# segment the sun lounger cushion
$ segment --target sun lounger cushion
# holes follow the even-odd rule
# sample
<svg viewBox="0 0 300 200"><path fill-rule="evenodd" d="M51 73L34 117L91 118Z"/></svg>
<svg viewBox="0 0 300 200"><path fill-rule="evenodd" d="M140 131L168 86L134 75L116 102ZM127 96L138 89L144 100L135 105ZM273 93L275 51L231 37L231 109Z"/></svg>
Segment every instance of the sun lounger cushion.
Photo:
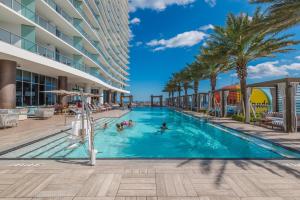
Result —
<svg viewBox="0 0 300 200"><path fill-rule="evenodd" d="M18 115L16 114L0 114L0 128L13 127L18 125Z"/></svg>
<svg viewBox="0 0 300 200"><path fill-rule="evenodd" d="M53 116L54 114L54 108L38 108L35 112L35 117L44 119L45 118L49 118Z"/></svg>

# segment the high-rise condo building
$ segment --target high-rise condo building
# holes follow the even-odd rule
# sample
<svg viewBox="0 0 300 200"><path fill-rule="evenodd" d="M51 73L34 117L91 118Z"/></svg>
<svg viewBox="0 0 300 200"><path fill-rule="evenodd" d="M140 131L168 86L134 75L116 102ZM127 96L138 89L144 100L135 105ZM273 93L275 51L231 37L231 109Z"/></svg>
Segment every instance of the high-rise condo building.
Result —
<svg viewBox="0 0 300 200"><path fill-rule="evenodd" d="M117 95L129 93L128 84L128 63L129 55L128 43L130 35L128 21L128 0L0 0L0 109L10 109L15 107L52 105L58 102L57 94L45 93L45 91L56 90L65 90L72 91L81 89L85 92L95 94L96 100L101 103L106 102L116 102Z"/></svg>

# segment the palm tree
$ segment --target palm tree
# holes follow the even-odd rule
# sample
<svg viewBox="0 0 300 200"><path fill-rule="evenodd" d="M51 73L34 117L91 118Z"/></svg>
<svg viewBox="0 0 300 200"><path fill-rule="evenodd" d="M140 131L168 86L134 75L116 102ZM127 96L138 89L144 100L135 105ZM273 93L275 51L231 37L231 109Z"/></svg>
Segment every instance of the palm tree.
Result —
<svg viewBox="0 0 300 200"><path fill-rule="evenodd" d="M208 43L210 46L215 48L216 54L222 55L226 52L228 60L228 64L232 69L236 68L237 75L240 81L241 92L243 104L244 108L247 108L248 105L246 93L247 89L246 81L247 77L247 67L250 62L259 58L275 56L276 53L282 53L290 51L290 46L299 43L290 39L291 35L286 35L278 37L277 35L271 34L264 29L260 31L256 30L257 31L250 34L247 31L265 19L263 15L257 10L251 20L248 16L249 15L241 14L235 17L232 13L228 15L225 27L220 27L216 26L209 42Z"/></svg>
<svg viewBox="0 0 300 200"><path fill-rule="evenodd" d="M298 0L250 0L250 2L255 3L267 3L271 5L267 8L267 16L264 20L260 25L259 28L261 28L265 27L270 28L274 31L280 31L284 29L289 28L298 24L300 24L300 1Z"/></svg>
<svg viewBox="0 0 300 200"><path fill-rule="evenodd" d="M217 80L217 76L221 73L228 71L229 69L224 60L223 61L218 59L219 62L215 62L218 60L214 59L214 52L213 52L210 50L206 49L202 49L202 51L201 55L197 57L197 61L199 65L202 65L203 69L204 77L205 77L209 78L210 82L211 91L212 95L212 103L211 101L212 108L215 108L215 95Z"/></svg>
<svg viewBox="0 0 300 200"><path fill-rule="evenodd" d="M182 105L181 104L181 99L180 101L182 87L181 84L181 78L180 73L173 73L172 76L172 81L174 82L175 86L175 91L179 92L178 93L178 106Z"/></svg>
<svg viewBox="0 0 300 200"><path fill-rule="evenodd" d="M165 86L163 90L163 92L168 92L169 100L169 105L172 104L170 105L174 106L174 93L176 89L176 85L174 81L171 79L170 79Z"/></svg>
<svg viewBox="0 0 300 200"><path fill-rule="evenodd" d="M171 97L171 90L168 82L164 87L165 88L161 91L163 92L167 92L168 94L168 103L169 101L168 105L169 105Z"/></svg>
<svg viewBox="0 0 300 200"><path fill-rule="evenodd" d="M190 68L191 78L193 81L193 86L194 94L193 105L196 106L197 106L198 96L198 92L199 84L200 80L205 78L205 66L201 63L194 61L196 62L194 62L188 66Z"/></svg>
<svg viewBox="0 0 300 200"><path fill-rule="evenodd" d="M183 70L179 72L181 79L182 84L184 92L184 108L188 107L187 106L188 100L188 89L191 88L190 83L192 79L190 71L191 70L187 67L183 69Z"/></svg>

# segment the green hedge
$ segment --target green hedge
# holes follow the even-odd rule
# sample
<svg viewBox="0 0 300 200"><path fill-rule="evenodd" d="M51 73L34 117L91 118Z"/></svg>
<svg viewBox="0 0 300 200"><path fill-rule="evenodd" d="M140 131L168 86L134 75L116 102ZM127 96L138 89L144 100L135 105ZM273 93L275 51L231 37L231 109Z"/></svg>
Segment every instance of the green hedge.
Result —
<svg viewBox="0 0 300 200"><path fill-rule="evenodd" d="M240 115L232 115L232 119L237 121L244 122L245 122L245 116L242 114L238 114ZM251 114L250 122L256 122L260 117L261 116L257 116L257 118L254 118L253 114L252 116Z"/></svg>

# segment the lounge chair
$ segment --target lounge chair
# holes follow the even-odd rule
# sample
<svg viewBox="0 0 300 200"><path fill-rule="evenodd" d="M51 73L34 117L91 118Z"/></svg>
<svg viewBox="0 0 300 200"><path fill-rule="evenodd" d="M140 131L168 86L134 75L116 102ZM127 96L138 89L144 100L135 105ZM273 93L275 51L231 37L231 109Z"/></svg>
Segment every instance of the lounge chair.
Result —
<svg viewBox="0 0 300 200"><path fill-rule="evenodd" d="M273 128L278 128L283 129L284 126L283 121L283 117L282 113L274 112L269 112L262 114L262 117L259 122L260 122L260 125L265 126L271 126L273 130Z"/></svg>
<svg viewBox="0 0 300 200"><path fill-rule="evenodd" d="M105 103L107 104L103 104L105 105L103 106L107 108L107 110L112 110L112 108L109 104Z"/></svg>
<svg viewBox="0 0 300 200"><path fill-rule="evenodd" d="M90 111L94 113L98 112L97 108L96 108L91 104L87 104L88 107Z"/></svg>
<svg viewBox="0 0 300 200"><path fill-rule="evenodd" d="M120 108L120 105L118 104L114 104L110 106L113 108L111 109L116 109Z"/></svg>
<svg viewBox="0 0 300 200"><path fill-rule="evenodd" d="M47 119L52 117L53 115L54 117L54 110L56 109L52 108L37 108L37 110L35 110L34 114L35 118L42 119Z"/></svg>
<svg viewBox="0 0 300 200"><path fill-rule="evenodd" d="M103 104L102 106L99 106L100 111L103 112L108 110L107 107L106 108Z"/></svg>
<svg viewBox="0 0 300 200"><path fill-rule="evenodd" d="M39 108L35 107L28 107L27 117L30 118L34 118L35 116L35 111Z"/></svg>
<svg viewBox="0 0 300 200"><path fill-rule="evenodd" d="M19 112L21 112L17 109L0 109L0 128L4 128L13 127L18 125L19 117Z"/></svg>
<svg viewBox="0 0 300 200"><path fill-rule="evenodd" d="M14 127L18 125L19 118L18 114L14 114L10 113L11 114L0 114L0 128L3 128Z"/></svg>
<svg viewBox="0 0 300 200"><path fill-rule="evenodd" d="M27 108L17 108L18 114L19 112L18 120L21 121L26 120L28 118L27 114L29 109Z"/></svg>

